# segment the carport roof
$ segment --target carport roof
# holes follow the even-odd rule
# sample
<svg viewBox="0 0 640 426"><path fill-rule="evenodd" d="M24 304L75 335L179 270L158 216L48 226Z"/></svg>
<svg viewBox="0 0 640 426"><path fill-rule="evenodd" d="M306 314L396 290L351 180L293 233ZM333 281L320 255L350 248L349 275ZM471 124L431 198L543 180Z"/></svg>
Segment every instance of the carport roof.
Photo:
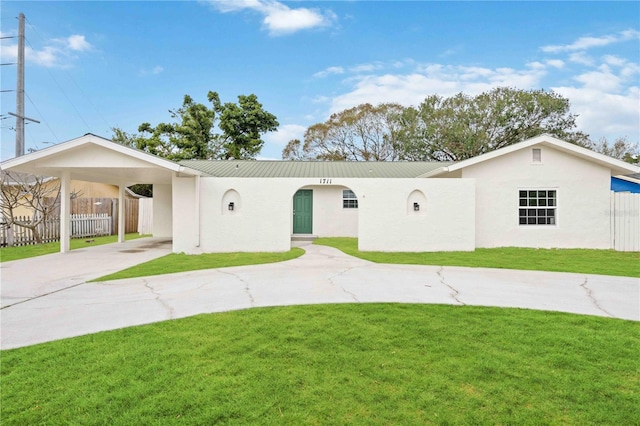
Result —
<svg viewBox="0 0 640 426"><path fill-rule="evenodd" d="M306 178L310 177L323 178L414 178L451 164L450 162L372 162L320 161L263 161L241 160L183 160L180 164L191 169L195 169L215 177L264 178Z"/></svg>
<svg viewBox="0 0 640 426"><path fill-rule="evenodd" d="M148 153L115 143L109 140L89 133L81 137L38 151L2 162L1 166L4 171L24 173L41 176L61 177L64 172L69 172L71 179L94 182L124 185L130 185L139 183L150 184L171 184L173 175L202 175L203 173Z"/></svg>

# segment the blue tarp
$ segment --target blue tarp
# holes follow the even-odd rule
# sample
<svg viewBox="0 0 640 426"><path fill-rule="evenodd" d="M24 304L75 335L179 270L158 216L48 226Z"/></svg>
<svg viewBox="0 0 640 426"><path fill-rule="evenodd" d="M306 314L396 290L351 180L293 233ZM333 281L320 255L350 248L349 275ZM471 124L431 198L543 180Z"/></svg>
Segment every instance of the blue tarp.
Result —
<svg viewBox="0 0 640 426"><path fill-rule="evenodd" d="M615 192L623 192L640 193L640 184L621 179L612 176L611 181L611 190Z"/></svg>

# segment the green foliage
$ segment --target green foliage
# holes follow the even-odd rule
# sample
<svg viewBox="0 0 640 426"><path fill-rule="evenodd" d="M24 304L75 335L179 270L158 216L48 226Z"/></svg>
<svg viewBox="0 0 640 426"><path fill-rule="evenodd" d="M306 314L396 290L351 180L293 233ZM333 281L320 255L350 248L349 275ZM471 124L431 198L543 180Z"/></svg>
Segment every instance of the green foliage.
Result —
<svg viewBox="0 0 640 426"><path fill-rule="evenodd" d="M508 247L487 249L479 248L472 252L420 252L416 253L388 252L363 252L358 250L358 240L354 238L319 238L313 243L334 247L347 254L377 263L475 267L583 273L592 274L635 277L640 277L640 252L620 252L612 250L571 249L541 249Z"/></svg>
<svg viewBox="0 0 640 426"><path fill-rule="evenodd" d="M160 123L154 127L149 123L142 123L138 128L139 134L128 134L120 129L114 128L112 140L174 161L189 159L251 159L258 155L264 143L261 137L264 133L276 130L279 124L275 116L264 110L256 95L238 95L238 103L221 103L218 93L210 91L207 96L212 108L194 101L189 95L184 95L182 107L169 111L173 122L167 123ZM216 132L217 128L221 130L221 134Z"/></svg>
<svg viewBox="0 0 640 426"><path fill-rule="evenodd" d="M303 146L297 138L289 142L283 151L283 159L296 160L364 161L392 161L397 159L397 154L393 137L396 133L398 119L404 108L398 104L386 103L375 106L365 104L334 114L324 123L319 123L309 127L305 133Z"/></svg>
<svg viewBox="0 0 640 426"><path fill-rule="evenodd" d="M313 125L307 129L303 144L298 140L291 140L283 151L283 159L341 160L356 161L386 161L401 160L424 161L459 161L501 148L544 133L550 133L566 141L582 145L589 145L588 136L574 130L576 116L570 113L568 100L558 94L541 90L528 91L510 88L497 88L476 96L471 96L461 93L448 98L435 95L428 96L418 107L405 107L395 104L382 104L375 106L364 104L332 115L326 122Z"/></svg>
<svg viewBox="0 0 640 426"><path fill-rule="evenodd" d="M264 425L341 424L386 425L452 424L475 425L593 424L632 425L640 421L640 328L637 322L559 313L483 307L393 304L345 304L266 308L205 315L94 334L2 352L1 392L2 423L8 425L47 424L172 425L253 424Z"/></svg>
<svg viewBox="0 0 640 426"><path fill-rule="evenodd" d="M284 261L299 257L304 254L304 250L297 248L293 248L287 252L263 252L251 253L247 252L225 253L209 253L197 255L187 255L183 253L173 253L123 270L109 275L98 278L92 281L103 281L137 277L154 275L158 275L206 269L271 263Z"/></svg>
<svg viewBox="0 0 640 426"><path fill-rule="evenodd" d="M403 124L397 148L400 153L400 158L405 160L446 161L458 161L474 157L521 141L545 133L549 133L569 142L580 144L585 144L588 140L587 136L579 132L574 132L576 116L570 113L568 100L558 94L541 90L533 90L527 91L509 88L497 88L473 97L462 93L446 98L436 95L428 96L417 109L409 108L403 119Z"/></svg>

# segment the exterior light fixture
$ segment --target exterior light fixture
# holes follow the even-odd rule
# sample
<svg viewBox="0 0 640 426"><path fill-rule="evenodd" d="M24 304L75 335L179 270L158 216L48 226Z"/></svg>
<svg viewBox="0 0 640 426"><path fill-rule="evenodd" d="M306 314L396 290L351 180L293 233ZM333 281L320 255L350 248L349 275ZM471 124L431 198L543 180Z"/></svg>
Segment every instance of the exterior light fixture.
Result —
<svg viewBox="0 0 640 426"><path fill-rule="evenodd" d="M228 206L228 210L230 211L234 211L234 202L230 202Z"/></svg>
<svg viewBox="0 0 640 426"><path fill-rule="evenodd" d="M415 202L414 201L413 206L414 211L419 211L420 209L420 207L419 203Z"/></svg>

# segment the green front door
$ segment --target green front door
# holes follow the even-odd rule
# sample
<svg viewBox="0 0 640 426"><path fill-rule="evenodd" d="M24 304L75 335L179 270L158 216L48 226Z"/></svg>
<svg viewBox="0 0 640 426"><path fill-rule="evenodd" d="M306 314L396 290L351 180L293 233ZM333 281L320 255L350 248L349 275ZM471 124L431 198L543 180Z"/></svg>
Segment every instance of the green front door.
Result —
<svg viewBox="0 0 640 426"><path fill-rule="evenodd" d="M294 196L293 201L293 234L312 234L312 216L313 194L312 190L298 190Z"/></svg>

